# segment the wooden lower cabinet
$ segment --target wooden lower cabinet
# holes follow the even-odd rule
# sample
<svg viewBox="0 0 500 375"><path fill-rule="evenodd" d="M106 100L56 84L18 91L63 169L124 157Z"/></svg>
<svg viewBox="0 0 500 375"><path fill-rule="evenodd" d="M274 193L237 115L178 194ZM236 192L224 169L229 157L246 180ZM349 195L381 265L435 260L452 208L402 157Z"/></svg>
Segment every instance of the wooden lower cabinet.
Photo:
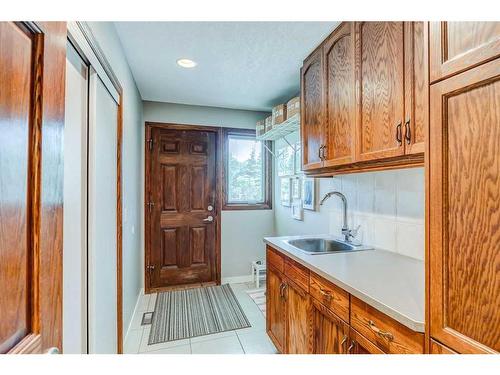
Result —
<svg viewBox="0 0 500 375"><path fill-rule="evenodd" d="M269 336L278 350L283 353L284 352L286 335L285 318L285 301L283 297L283 279L281 273L271 266L270 266L268 260L266 287L266 329Z"/></svg>
<svg viewBox="0 0 500 375"><path fill-rule="evenodd" d="M266 326L267 332L279 352L286 354L358 354L423 353L423 334L412 331L357 299L335 285L313 273L306 268L270 247L267 248L267 303ZM391 335L387 345L378 338ZM389 332L387 334L377 329L378 325ZM365 327L365 321L374 322Z"/></svg>
<svg viewBox="0 0 500 375"><path fill-rule="evenodd" d="M312 340L312 354L344 354L347 352L349 336L349 326L341 319L330 310L322 304L312 298L311 301Z"/></svg>

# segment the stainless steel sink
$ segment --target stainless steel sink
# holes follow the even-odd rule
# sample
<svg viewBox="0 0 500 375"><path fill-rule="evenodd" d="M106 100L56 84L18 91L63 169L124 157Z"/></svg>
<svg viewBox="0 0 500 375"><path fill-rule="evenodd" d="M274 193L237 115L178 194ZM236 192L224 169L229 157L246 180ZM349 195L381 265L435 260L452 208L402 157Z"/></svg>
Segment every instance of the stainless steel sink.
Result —
<svg viewBox="0 0 500 375"><path fill-rule="evenodd" d="M311 238L305 238L301 239L286 240L285 242L303 252L309 254L323 254L328 253L351 252L355 251L368 250L373 249L370 247L361 245L357 245L353 243L332 239Z"/></svg>

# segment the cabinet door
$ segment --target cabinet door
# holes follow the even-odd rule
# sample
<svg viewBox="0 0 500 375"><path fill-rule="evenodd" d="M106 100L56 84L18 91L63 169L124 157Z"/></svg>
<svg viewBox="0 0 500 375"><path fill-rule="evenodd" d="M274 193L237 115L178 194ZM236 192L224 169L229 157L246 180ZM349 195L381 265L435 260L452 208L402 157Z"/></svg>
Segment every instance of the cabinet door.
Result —
<svg viewBox="0 0 500 375"><path fill-rule="evenodd" d="M384 352L358 332L351 328L350 327L349 338L349 345L347 349L347 354L385 354Z"/></svg>
<svg viewBox="0 0 500 375"><path fill-rule="evenodd" d="M404 22L357 22L356 27L356 66L357 94L356 157L358 161L371 160L397 156L404 153L403 138L404 97Z"/></svg>
<svg viewBox="0 0 500 375"><path fill-rule="evenodd" d="M430 240L429 244L430 280L430 331L433 338L459 353L470 353L500 351L500 213L500 86L500 61L498 59L432 85L430 93L430 143L429 216Z"/></svg>
<svg viewBox="0 0 500 375"><path fill-rule="evenodd" d="M323 70L323 60L322 49L320 48L305 60L301 72L301 128L302 150L302 170L309 170L322 167L321 152L320 148L323 144L324 97Z"/></svg>
<svg viewBox="0 0 500 375"><path fill-rule="evenodd" d="M345 22L324 42L323 53L323 59L325 67L325 90L326 118L324 134L325 138L324 157L324 166L326 167L351 163L354 156L355 120L355 91L354 68L354 22Z"/></svg>
<svg viewBox="0 0 500 375"><path fill-rule="evenodd" d="M288 279L286 279L285 297L286 301L287 343L287 354L307 354L311 353L311 343L312 335L310 323L310 296L299 287Z"/></svg>
<svg viewBox="0 0 500 375"><path fill-rule="evenodd" d="M432 22L430 25L430 76L432 82L442 79L466 70L500 56L500 22Z"/></svg>
<svg viewBox="0 0 500 375"><path fill-rule="evenodd" d="M428 49L426 41L428 38L428 22L405 22L404 26L405 28L405 120L403 132L403 137L405 145L405 154L415 154L424 152L425 144L425 134L428 124Z"/></svg>
<svg viewBox="0 0 500 375"><path fill-rule="evenodd" d="M267 286L266 295L266 329L268 334L279 351L283 353L285 346L285 336L286 332L285 321L285 306L283 294L283 286L281 274L271 266L268 263L267 268L267 278L266 282Z"/></svg>
<svg viewBox="0 0 500 375"><path fill-rule="evenodd" d="M315 300L311 298L312 330L313 337L312 342L312 354L345 354L347 350L349 334L349 326L323 305Z"/></svg>

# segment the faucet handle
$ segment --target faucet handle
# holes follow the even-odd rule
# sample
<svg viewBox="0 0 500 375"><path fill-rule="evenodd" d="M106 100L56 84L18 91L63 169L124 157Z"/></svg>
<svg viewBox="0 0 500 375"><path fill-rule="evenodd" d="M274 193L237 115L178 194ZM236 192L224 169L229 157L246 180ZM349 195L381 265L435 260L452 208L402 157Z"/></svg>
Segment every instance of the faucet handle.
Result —
<svg viewBox="0 0 500 375"><path fill-rule="evenodd" d="M358 225L355 229L349 230L349 236L354 238L355 237L356 237L361 226L362 225Z"/></svg>

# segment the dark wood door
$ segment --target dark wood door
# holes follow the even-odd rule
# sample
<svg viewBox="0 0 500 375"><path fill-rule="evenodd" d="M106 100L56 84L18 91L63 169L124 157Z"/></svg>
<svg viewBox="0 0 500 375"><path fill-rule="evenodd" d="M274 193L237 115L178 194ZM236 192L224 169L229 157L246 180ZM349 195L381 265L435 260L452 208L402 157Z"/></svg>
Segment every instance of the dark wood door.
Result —
<svg viewBox="0 0 500 375"><path fill-rule="evenodd" d="M493 59L500 56L500 22L430 22L429 42L430 54L430 71L431 83L461 72Z"/></svg>
<svg viewBox="0 0 500 375"><path fill-rule="evenodd" d="M428 36L428 22L404 22L405 39L404 43L405 53L405 121L403 131L403 135L405 154L415 154L424 153L425 149L425 135L428 124L428 102L429 98L428 91L428 48L427 44Z"/></svg>
<svg viewBox="0 0 500 375"><path fill-rule="evenodd" d="M150 162L149 188L150 226L150 244L148 261L145 270L150 273L149 287L153 289L177 285L212 282L216 281L216 188L216 133L211 131L166 129L153 127L151 131L152 146Z"/></svg>
<svg viewBox="0 0 500 375"><path fill-rule="evenodd" d="M287 354L310 354L312 351L312 345L311 341L312 335L310 321L310 298L309 294L290 280L285 278L284 296L286 303L286 332Z"/></svg>
<svg viewBox="0 0 500 375"><path fill-rule="evenodd" d="M322 49L320 48L305 60L301 72L301 130L302 152L302 170L308 170L318 168L322 166L322 158L321 153L324 142L323 136L324 106L324 87L323 58Z"/></svg>
<svg viewBox="0 0 500 375"><path fill-rule="evenodd" d="M430 232L429 244L430 296L430 336L458 353L500 352L500 131L500 60L497 59L432 85L430 91L430 104L429 167L430 171L428 215Z"/></svg>
<svg viewBox="0 0 500 375"><path fill-rule="evenodd" d="M312 354L344 354L347 352L349 333L349 326L344 322L331 311L323 305L312 298L312 330L313 338L312 343L313 345Z"/></svg>
<svg viewBox="0 0 500 375"><path fill-rule="evenodd" d="M61 315L62 276L62 187L63 181L62 136L64 120L64 106L66 30L65 23L56 22L39 24L0 22L0 291L0 353L42 353L52 346L61 349L62 326Z"/></svg>
<svg viewBox="0 0 500 375"><path fill-rule="evenodd" d="M357 139L357 159L361 161L379 159L398 156L404 154L403 138L404 108L404 22L356 22L356 56L357 104L358 108L356 129Z"/></svg>
<svg viewBox="0 0 500 375"><path fill-rule="evenodd" d="M355 118L355 108L354 51L354 22L345 22L324 42L323 51L323 59L325 67L325 89L326 121L324 125L325 141L323 166L327 167L351 163L354 158Z"/></svg>
<svg viewBox="0 0 500 375"><path fill-rule="evenodd" d="M283 291L284 284L281 273L271 266L268 261L267 266L266 289L266 331L276 347L281 353L284 353L286 338L285 318L286 316L285 305Z"/></svg>

